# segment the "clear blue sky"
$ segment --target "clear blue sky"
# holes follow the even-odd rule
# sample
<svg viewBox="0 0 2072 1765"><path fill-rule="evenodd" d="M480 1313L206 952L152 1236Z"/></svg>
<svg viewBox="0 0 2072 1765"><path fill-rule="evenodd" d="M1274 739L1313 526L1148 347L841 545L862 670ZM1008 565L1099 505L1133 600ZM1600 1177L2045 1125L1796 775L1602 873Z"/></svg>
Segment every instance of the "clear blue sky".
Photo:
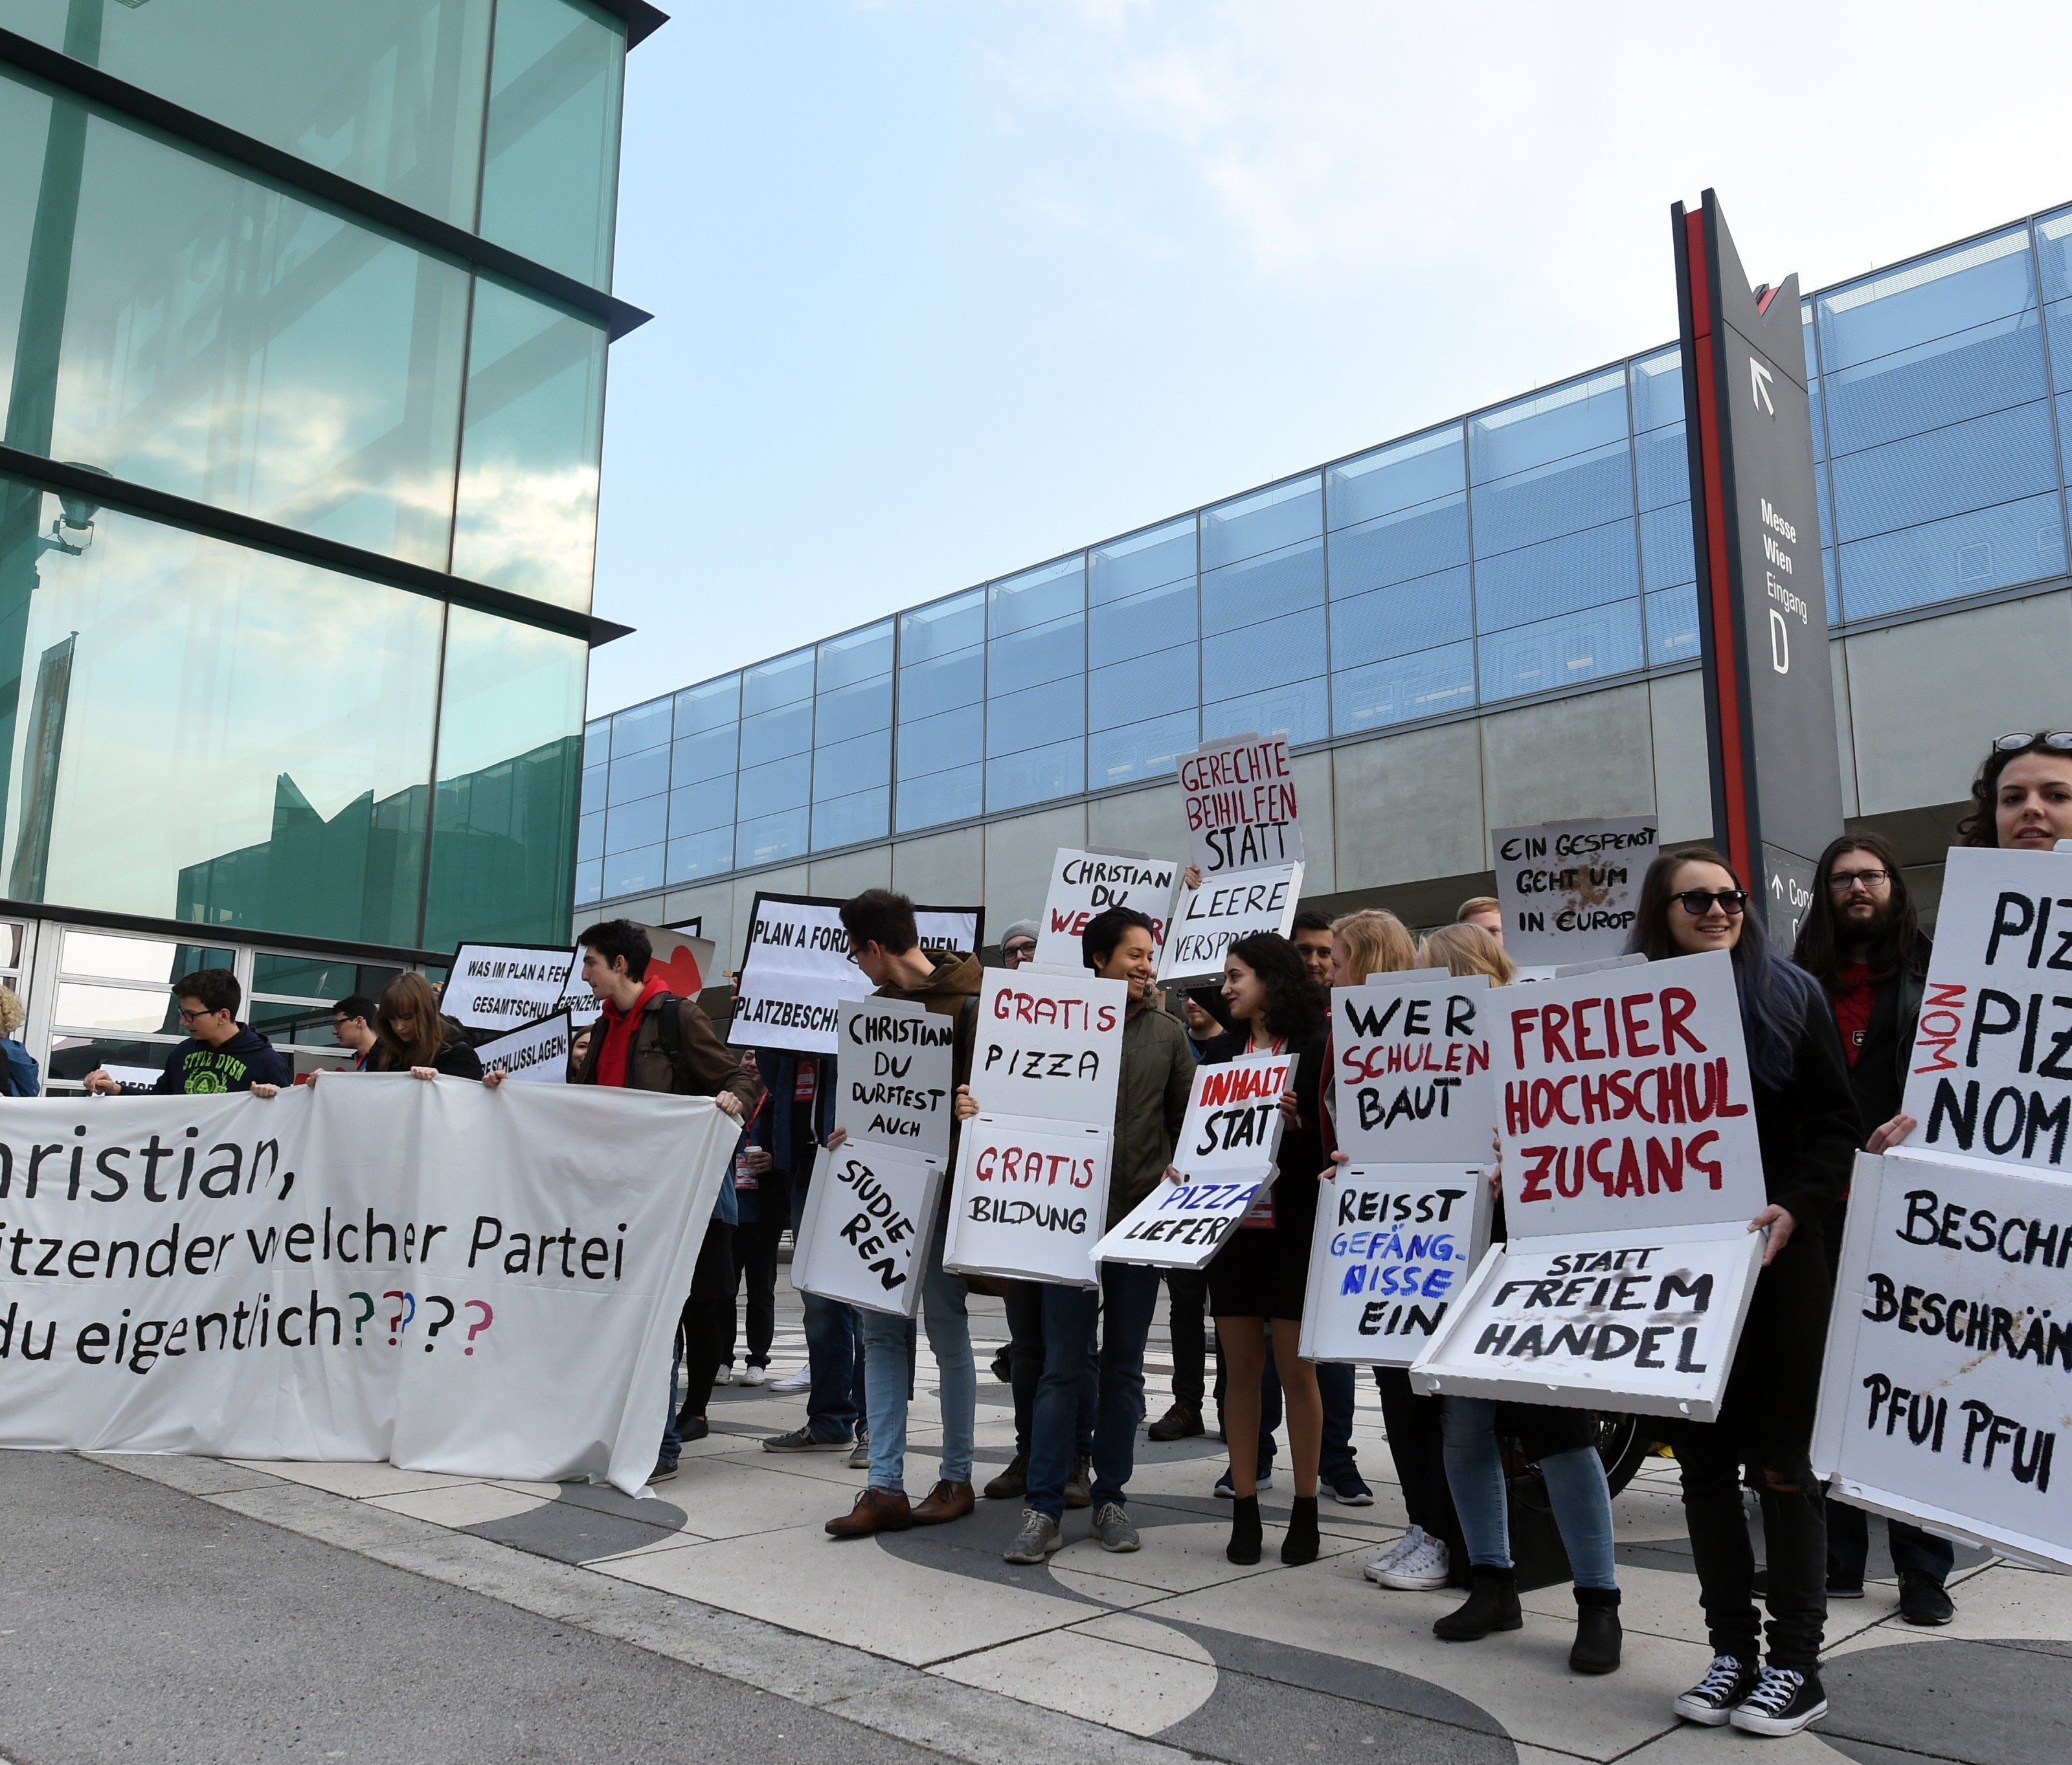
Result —
<svg viewBox="0 0 2072 1765"><path fill-rule="evenodd" d="M2022 5L1407 5L1359 0L677 0L676 17L628 62L616 287L657 316L612 352L595 608L639 630L593 657L590 710L602 712L1581 370L1674 334L1667 204L1716 185L1756 278L1797 270L1814 286L2072 197L2061 80L2072 44L2072 8Z"/></svg>

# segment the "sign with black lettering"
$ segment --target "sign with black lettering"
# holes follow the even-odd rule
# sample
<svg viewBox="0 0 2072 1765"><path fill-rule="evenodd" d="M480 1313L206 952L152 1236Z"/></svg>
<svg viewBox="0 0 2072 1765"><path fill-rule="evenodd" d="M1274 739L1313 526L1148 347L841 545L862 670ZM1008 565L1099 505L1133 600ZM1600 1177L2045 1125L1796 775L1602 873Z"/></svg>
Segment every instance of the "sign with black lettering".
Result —
<svg viewBox="0 0 2072 1765"><path fill-rule="evenodd" d="M1363 986L1334 989L1332 995L1336 1125L1340 1146L1355 1164L1488 1163L1493 1153L1498 1086L1490 1066L1486 1016L1490 986L1486 976L1453 977L1441 971L1413 970L1371 977Z"/></svg>
<svg viewBox="0 0 2072 1765"><path fill-rule="evenodd" d="M1105 1130L1114 1123L1128 988L1124 981L1100 979L1083 969L1075 975L1026 969L986 970L980 997L968 1084L972 1095L986 1113L1081 1124Z"/></svg>
<svg viewBox="0 0 2072 1765"><path fill-rule="evenodd" d="M560 946L463 943L457 948L441 996L441 1011L467 1028L503 1033L530 1024L561 1010L573 985L587 997L589 989L574 981L580 952Z"/></svg>
<svg viewBox="0 0 2072 1765"><path fill-rule="evenodd" d="M1626 817L1492 829L1491 837L1506 950L1518 964L1563 964L1621 954L1631 935L1642 880L1659 850L1659 825L1654 817Z"/></svg>
<svg viewBox="0 0 2072 1765"><path fill-rule="evenodd" d="M2072 1185L2014 1167L1993 1170L1900 1149L1882 1158L1860 1154L1852 1181L1812 1450L1814 1469L1848 1502L2033 1561L2072 1570L2072 1505L2063 1496L2071 1467L2055 1464L2057 1440L2072 1424Z"/></svg>
<svg viewBox="0 0 2072 1765"><path fill-rule="evenodd" d="M1112 907L1126 907L1144 913L1154 922L1154 942L1162 944L1171 915L1174 890L1181 870L1177 862L1074 849L1060 849L1057 853L1039 930L1035 961L1041 964L1076 970L1085 967L1081 936L1092 918Z"/></svg>
<svg viewBox="0 0 2072 1765"><path fill-rule="evenodd" d="M981 1113L963 1125L944 1261L949 1272L1091 1287L1099 1285L1092 1251L1103 1234L1107 1210L1112 1133L1109 1127Z"/></svg>
<svg viewBox="0 0 2072 1765"><path fill-rule="evenodd" d="M484 1072L500 1072L512 1082L566 1083L572 1034L569 1017L565 1010L479 1045L476 1051Z"/></svg>
<svg viewBox="0 0 2072 1765"><path fill-rule="evenodd" d="M791 1268L791 1281L798 1290L866 1310L912 1318L918 1314L926 1257L944 1179L942 1166L909 1148L852 1142L836 1150L815 1172L804 1203Z"/></svg>
<svg viewBox="0 0 2072 1765"><path fill-rule="evenodd" d="M1291 929L1301 895L1304 866L1296 863L1231 873L1206 879L1198 888L1182 891L1173 925L1161 948L1157 977L1161 985L1221 977L1228 947L1240 938L1262 931L1286 936Z"/></svg>
<svg viewBox="0 0 2072 1765"><path fill-rule="evenodd" d="M1408 1367L1437 1330L1487 1248L1491 1209L1488 1173L1483 1166L1422 1164L1344 1166L1321 1188L1310 1257L1309 1286L1301 1323L1301 1356L1313 1361Z"/></svg>
<svg viewBox="0 0 2072 1765"><path fill-rule="evenodd" d="M839 1009L835 1124L853 1144L906 1149L946 1167L948 1159L954 1101L952 1081L956 1019L911 1002L874 998L845 1002Z"/></svg>
<svg viewBox="0 0 2072 1765"><path fill-rule="evenodd" d="M1956 849L1949 851L1935 936L1902 1107L1922 1125L1909 1144L1914 1150L1992 1160L2058 1173L2072 1167L2072 853Z"/></svg>
<svg viewBox="0 0 2072 1765"><path fill-rule="evenodd" d="M1190 858L1205 878L1303 862L1305 858L1286 735L1242 734L1212 742L1177 758L1177 768L1189 832Z"/></svg>

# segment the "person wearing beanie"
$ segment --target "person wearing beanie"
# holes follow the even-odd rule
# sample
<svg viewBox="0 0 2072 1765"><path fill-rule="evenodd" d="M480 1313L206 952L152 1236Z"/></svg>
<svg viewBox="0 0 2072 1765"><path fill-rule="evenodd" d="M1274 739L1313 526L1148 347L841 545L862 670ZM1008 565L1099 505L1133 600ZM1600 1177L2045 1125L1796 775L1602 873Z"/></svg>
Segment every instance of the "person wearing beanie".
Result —
<svg viewBox="0 0 2072 1765"><path fill-rule="evenodd" d="M1039 932L1038 922L1033 919L1022 919L1009 924L1001 936L1001 948L1005 967L1013 969L1034 960Z"/></svg>

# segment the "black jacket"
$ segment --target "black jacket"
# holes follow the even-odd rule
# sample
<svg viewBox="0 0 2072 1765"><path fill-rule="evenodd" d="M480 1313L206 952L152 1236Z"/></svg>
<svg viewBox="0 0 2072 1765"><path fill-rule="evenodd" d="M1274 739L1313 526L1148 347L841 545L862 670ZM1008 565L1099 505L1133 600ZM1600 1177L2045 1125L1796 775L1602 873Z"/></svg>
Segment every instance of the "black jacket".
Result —
<svg viewBox="0 0 2072 1765"><path fill-rule="evenodd" d="M234 1036L218 1047L190 1037L177 1045L152 1091L158 1094L216 1094L249 1090L254 1083L288 1086L294 1081L292 1063L274 1048L269 1039L246 1025L239 1025Z"/></svg>
<svg viewBox="0 0 2072 1765"><path fill-rule="evenodd" d="M1879 985L1862 1045L1849 1072L1865 1134L1897 1115L1901 1106L1925 989L1923 977L1903 964L1896 973ZM1918 953L1918 965L1925 971L1930 952L1928 940L1922 939Z"/></svg>
<svg viewBox="0 0 2072 1765"><path fill-rule="evenodd" d="M441 1045L431 1064L441 1075L479 1080L483 1071L477 1051L467 1042L463 1029L452 1020L441 1017ZM411 1064L408 1059L392 1052L385 1043L377 1039L369 1050L364 1071L384 1072L409 1072Z"/></svg>

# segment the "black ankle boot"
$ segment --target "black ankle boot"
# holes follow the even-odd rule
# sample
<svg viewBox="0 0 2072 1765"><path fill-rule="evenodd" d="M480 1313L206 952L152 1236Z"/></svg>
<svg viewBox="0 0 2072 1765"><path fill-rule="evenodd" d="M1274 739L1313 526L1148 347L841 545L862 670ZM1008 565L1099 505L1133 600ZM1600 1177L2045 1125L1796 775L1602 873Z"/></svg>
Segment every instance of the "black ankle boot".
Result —
<svg viewBox="0 0 2072 1765"><path fill-rule="evenodd" d="M1226 1552L1227 1561L1240 1565L1256 1565L1261 1559L1263 1531L1256 1495L1248 1497L1238 1497L1233 1500L1231 1537Z"/></svg>
<svg viewBox="0 0 2072 1765"><path fill-rule="evenodd" d="M1578 1609L1577 1628L1568 1660L1572 1672L1601 1675L1616 1671L1621 1664L1622 1629L1618 1613L1622 1595L1618 1589L1604 1590L1577 1586L1573 1590Z"/></svg>
<svg viewBox="0 0 2072 1765"><path fill-rule="evenodd" d="M1319 1554L1320 1545L1318 1516L1318 1499L1315 1496L1307 1498L1295 1496L1286 1533L1279 1552L1283 1565L1300 1565L1314 1562Z"/></svg>
<svg viewBox="0 0 2072 1765"><path fill-rule="evenodd" d="M1518 1597L1515 1570L1477 1565L1471 1568L1471 1592L1466 1603L1434 1622L1433 1634L1448 1641L1478 1640L1493 1632L1522 1629L1522 1614Z"/></svg>

